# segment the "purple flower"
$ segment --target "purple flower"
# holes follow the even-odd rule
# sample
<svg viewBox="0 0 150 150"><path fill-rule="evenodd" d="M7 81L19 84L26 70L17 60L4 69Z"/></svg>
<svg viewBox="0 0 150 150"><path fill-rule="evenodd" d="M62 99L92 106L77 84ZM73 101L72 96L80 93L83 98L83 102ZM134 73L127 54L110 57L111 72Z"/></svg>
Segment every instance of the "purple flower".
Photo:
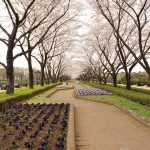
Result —
<svg viewBox="0 0 150 150"><path fill-rule="evenodd" d="M64 142L64 137L60 137L59 136L58 141L63 142Z"/></svg>
<svg viewBox="0 0 150 150"><path fill-rule="evenodd" d="M30 137L31 139L35 139L36 137L35 133L34 135L33 133Z"/></svg>
<svg viewBox="0 0 150 150"><path fill-rule="evenodd" d="M17 144L14 140L11 145L12 148L17 148L19 146L18 143Z"/></svg>
<svg viewBox="0 0 150 150"><path fill-rule="evenodd" d="M3 140L7 139L8 135L9 134L4 134L2 137Z"/></svg>
<svg viewBox="0 0 150 150"><path fill-rule="evenodd" d="M13 121L16 122L20 119L19 118L17 115L14 119L13 117Z"/></svg>
<svg viewBox="0 0 150 150"><path fill-rule="evenodd" d="M18 140L22 140L23 138L23 136L21 135L15 136L15 139Z"/></svg>
<svg viewBox="0 0 150 150"><path fill-rule="evenodd" d="M37 135L39 134L39 130L36 130L34 134Z"/></svg>
<svg viewBox="0 0 150 150"><path fill-rule="evenodd" d="M20 127L20 124L15 124L14 127L17 131Z"/></svg>
<svg viewBox="0 0 150 150"><path fill-rule="evenodd" d="M48 143L49 142L45 141L40 143L42 147L47 147Z"/></svg>
<svg viewBox="0 0 150 150"><path fill-rule="evenodd" d="M20 122L20 125L23 125L24 123L25 122Z"/></svg>
<svg viewBox="0 0 150 150"><path fill-rule="evenodd" d="M63 120L65 121L62 121L61 123L63 127L67 127L67 121Z"/></svg>
<svg viewBox="0 0 150 150"><path fill-rule="evenodd" d="M44 138L44 140L48 140L49 139L49 135L46 135Z"/></svg>
<svg viewBox="0 0 150 150"><path fill-rule="evenodd" d="M24 121L27 122L29 118L27 116L26 118L25 116Z"/></svg>
<svg viewBox="0 0 150 150"><path fill-rule="evenodd" d="M2 125L2 129L5 130L6 130L6 125Z"/></svg>
<svg viewBox="0 0 150 150"><path fill-rule="evenodd" d="M61 142L56 144L56 148L61 149L65 148L64 147L64 144Z"/></svg>
<svg viewBox="0 0 150 150"><path fill-rule="evenodd" d="M38 121L37 117L36 119L35 117L33 120L33 123L37 123Z"/></svg>
<svg viewBox="0 0 150 150"><path fill-rule="evenodd" d="M32 128L27 125L25 127L26 130L31 130Z"/></svg>
<svg viewBox="0 0 150 150"><path fill-rule="evenodd" d="M30 125L28 126L33 127L33 124L31 123L28 124Z"/></svg>
<svg viewBox="0 0 150 150"><path fill-rule="evenodd" d="M23 130L19 133L25 135L26 134L26 130Z"/></svg>

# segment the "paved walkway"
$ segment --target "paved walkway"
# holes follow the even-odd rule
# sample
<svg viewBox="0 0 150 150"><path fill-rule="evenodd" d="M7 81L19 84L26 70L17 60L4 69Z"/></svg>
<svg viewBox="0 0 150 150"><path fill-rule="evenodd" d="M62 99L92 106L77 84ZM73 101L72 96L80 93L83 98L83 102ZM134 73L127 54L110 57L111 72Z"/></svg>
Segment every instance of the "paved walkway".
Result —
<svg viewBox="0 0 150 150"><path fill-rule="evenodd" d="M147 127L131 117L120 110L114 106L93 102L76 99L74 96L74 90L66 90L62 91L59 91L50 97L53 99L60 102L65 102L74 104L75 108L75 116L76 138L76 142L77 150L150 150L150 128Z"/></svg>

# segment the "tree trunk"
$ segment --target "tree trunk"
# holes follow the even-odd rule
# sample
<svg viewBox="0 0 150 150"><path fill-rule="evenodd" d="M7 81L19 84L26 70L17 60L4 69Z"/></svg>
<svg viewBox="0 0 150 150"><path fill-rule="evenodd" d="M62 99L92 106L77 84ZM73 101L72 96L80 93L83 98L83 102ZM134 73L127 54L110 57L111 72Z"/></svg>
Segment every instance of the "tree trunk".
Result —
<svg viewBox="0 0 150 150"><path fill-rule="evenodd" d="M29 88L32 89L34 88L34 78L32 65L31 52L29 52L28 55L28 62L29 76Z"/></svg>
<svg viewBox="0 0 150 150"><path fill-rule="evenodd" d="M102 80L99 76L98 78L99 84L102 84Z"/></svg>
<svg viewBox="0 0 150 150"><path fill-rule="evenodd" d="M50 71L48 71L47 80L47 84L50 84L51 80L51 75Z"/></svg>
<svg viewBox="0 0 150 150"><path fill-rule="evenodd" d="M116 87L117 87L117 76L114 72L112 76L113 80L113 86Z"/></svg>
<svg viewBox="0 0 150 150"><path fill-rule="evenodd" d="M7 54L7 66L6 70L7 80L7 89L6 94L14 94L14 75L13 60L13 55L12 51L9 50Z"/></svg>
<svg viewBox="0 0 150 150"><path fill-rule="evenodd" d="M148 68L145 69L145 70L148 75L150 81L150 69Z"/></svg>
<svg viewBox="0 0 150 150"><path fill-rule="evenodd" d="M14 94L14 71L13 64L14 60L13 55L13 49L15 45L14 46L14 42L16 35L18 27L18 17L16 20L16 24L13 28L11 35L9 38L8 43L7 58L6 62L7 60L6 76L7 74L7 89L6 94Z"/></svg>
<svg viewBox="0 0 150 150"><path fill-rule="evenodd" d="M131 90L131 74L127 72L125 73L126 75L126 88L127 90Z"/></svg>
<svg viewBox="0 0 150 150"><path fill-rule="evenodd" d="M41 86L44 86L44 68L41 64Z"/></svg>
<svg viewBox="0 0 150 150"><path fill-rule="evenodd" d="M108 84L107 83L107 78L104 78L104 85Z"/></svg>
<svg viewBox="0 0 150 150"><path fill-rule="evenodd" d="M44 81L47 86L49 83L49 82L48 78L44 76Z"/></svg>

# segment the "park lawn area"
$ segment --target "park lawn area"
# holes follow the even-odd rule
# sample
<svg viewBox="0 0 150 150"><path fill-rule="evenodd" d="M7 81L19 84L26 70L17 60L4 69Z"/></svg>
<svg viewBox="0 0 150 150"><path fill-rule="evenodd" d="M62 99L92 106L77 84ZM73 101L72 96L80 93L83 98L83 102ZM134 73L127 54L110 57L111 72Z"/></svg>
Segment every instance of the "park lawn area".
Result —
<svg viewBox="0 0 150 150"><path fill-rule="evenodd" d="M28 104L35 103L33 104L42 103L55 103L57 102L49 98L47 98L47 94L48 95L54 92L55 91L57 91L57 88L53 87L55 88L53 88L42 93L32 97L33 98L30 98L24 101L24 103L30 103Z"/></svg>
<svg viewBox="0 0 150 150"><path fill-rule="evenodd" d="M86 96L78 96L83 99L95 100L99 102L101 101L102 102L110 102L115 103L119 105L129 109L135 112L141 116L147 117L150 118L150 108L134 102L122 97L115 95L90 95Z"/></svg>
<svg viewBox="0 0 150 150"><path fill-rule="evenodd" d="M29 89L28 87L18 88L20 89L15 89L14 93L15 94L11 95L6 94L6 92L1 92L0 95L0 102L5 101L5 100L10 98L14 98L18 96L29 94L30 94L39 90L41 90L50 86L53 86L55 84L50 84L48 85L43 86L37 85L36 86L35 84L34 89Z"/></svg>

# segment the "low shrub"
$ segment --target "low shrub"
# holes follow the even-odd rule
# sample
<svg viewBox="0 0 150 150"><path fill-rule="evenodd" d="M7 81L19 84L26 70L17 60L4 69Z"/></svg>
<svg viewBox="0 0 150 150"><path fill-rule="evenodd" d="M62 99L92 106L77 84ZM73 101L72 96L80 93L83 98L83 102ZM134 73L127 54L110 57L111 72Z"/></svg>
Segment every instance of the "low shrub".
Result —
<svg viewBox="0 0 150 150"><path fill-rule="evenodd" d="M128 99L135 102L139 103L146 106L150 106L150 95L142 93L142 94L139 92L134 91L130 90L126 90L125 88L114 87L110 85L103 85L94 83L86 82L85 83L93 87L98 88L99 88L112 92L117 95Z"/></svg>
<svg viewBox="0 0 150 150"><path fill-rule="evenodd" d="M141 86L148 85L146 86L150 87L150 81L144 81L142 82L137 82L136 84L137 86Z"/></svg>
<svg viewBox="0 0 150 150"><path fill-rule="evenodd" d="M0 82L0 87L4 84L6 84L6 82Z"/></svg>
<svg viewBox="0 0 150 150"><path fill-rule="evenodd" d="M150 82L146 82L146 84L149 88L150 86Z"/></svg>
<svg viewBox="0 0 150 150"><path fill-rule="evenodd" d="M25 100L29 98L31 98L31 97L43 92L48 90L56 86L57 85L61 84L60 83L56 83L54 84L46 85L43 87L38 85L37 87L36 85L34 89L24 88L23 88L16 90L14 95L7 95L4 93L0 93L0 110L10 107L12 104Z"/></svg>
<svg viewBox="0 0 150 150"><path fill-rule="evenodd" d="M139 88L135 87L132 87L131 90L137 92L138 92L150 95L150 90L148 89ZM125 86L122 86L118 85L118 89L119 88L125 89ZM113 86L112 84L111 86Z"/></svg>
<svg viewBox="0 0 150 150"><path fill-rule="evenodd" d="M137 86L144 86L146 84L142 82L137 82Z"/></svg>

